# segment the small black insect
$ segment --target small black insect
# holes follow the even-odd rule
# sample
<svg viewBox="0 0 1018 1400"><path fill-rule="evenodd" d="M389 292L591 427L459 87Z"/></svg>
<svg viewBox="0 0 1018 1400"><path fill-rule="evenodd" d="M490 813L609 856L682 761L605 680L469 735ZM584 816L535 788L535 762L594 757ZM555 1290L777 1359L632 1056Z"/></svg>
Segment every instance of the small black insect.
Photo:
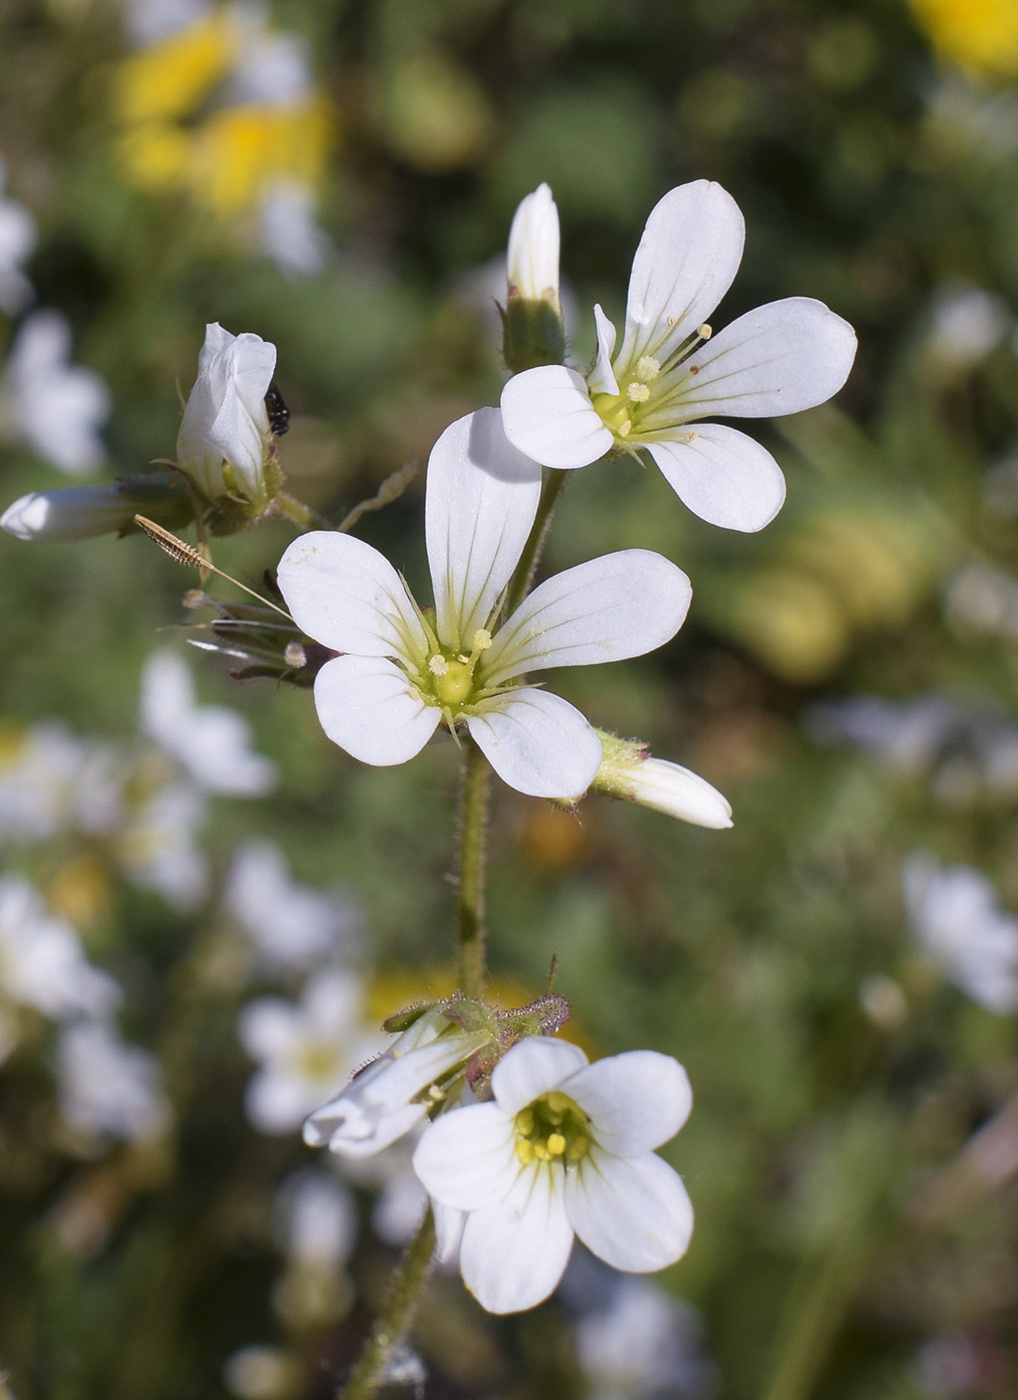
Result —
<svg viewBox="0 0 1018 1400"><path fill-rule="evenodd" d="M265 401L271 432L277 438L283 436L288 431L290 412L275 382L271 381L265 397Z"/></svg>

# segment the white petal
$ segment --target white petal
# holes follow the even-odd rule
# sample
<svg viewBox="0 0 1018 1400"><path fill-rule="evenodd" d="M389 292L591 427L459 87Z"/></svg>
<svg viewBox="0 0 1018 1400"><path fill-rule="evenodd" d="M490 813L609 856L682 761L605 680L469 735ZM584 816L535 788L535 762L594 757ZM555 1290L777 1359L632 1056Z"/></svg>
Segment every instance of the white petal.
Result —
<svg viewBox="0 0 1018 1400"><path fill-rule="evenodd" d="M824 403L843 386L851 369L858 343L852 326L818 300L797 297L766 304L737 319L701 347L683 364L679 388L658 411L649 413L640 425L651 431L671 412L684 419L714 415L741 417L782 416Z"/></svg>
<svg viewBox="0 0 1018 1400"><path fill-rule="evenodd" d="M289 546L278 565L278 583L295 621L310 637L335 650L363 656L405 656L408 646L419 652L427 652L427 639L398 573L379 551L357 538L337 532L318 531L302 535Z"/></svg>
<svg viewBox="0 0 1018 1400"><path fill-rule="evenodd" d="M214 421L207 427L205 438L235 469L242 485L254 499L263 491L263 461L269 425L264 399L275 369L276 347L254 334L244 332L233 341L223 358L224 380L222 397Z"/></svg>
<svg viewBox="0 0 1018 1400"><path fill-rule="evenodd" d="M241 1012L238 1024L238 1033L242 1046L252 1058L263 1061L275 1058L284 1053L293 1042L296 1034L296 1012L292 1004L279 997L260 997L247 1005Z"/></svg>
<svg viewBox="0 0 1018 1400"><path fill-rule="evenodd" d="M570 1224L587 1248L612 1267L629 1272L655 1271L676 1262L687 1250L693 1226L693 1207L679 1175L653 1152L630 1160L594 1149L566 1178L565 1193Z"/></svg>
<svg viewBox="0 0 1018 1400"><path fill-rule="evenodd" d="M436 1255L441 1262L447 1262L455 1257L459 1249L466 1218L464 1213L443 1205L439 1202L431 1201L436 1231Z"/></svg>
<svg viewBox="0 0 1018 1400"><path fill-rule="evenodd" d="M692 1105L692 1092L685 1069L672 1057L648 1050L639 1050L604 1058L580 1070L562 1087L590 1116L594 1135L598 1144L612 1154L634 1157L649 1152L671 1139L685 1123Z"/></svg>
<svg viewBox="0 0 1018 1400"><path fill-rule="evenodd" d="M502 389L501 406L505 434L513 446L537 462L559 469L579 468L595 461L612 447L613 436L592 406L586 383L578 372L561 365L536 367L513 376Z"/></svg>
<svg viewBox="0 0 1018 1400"><path fill-rule="evenodd" d="M401 670L387 658L346 655L330 660L317 675L314 688L315 703L320 723L328 737L352 756L373 766L391 766L408 761L422 749L442 718L439 710L422 702Z"/></svg>
<svg viewBox="0 0 1018 1400"><path fill-rule="evenodd" d="M760 530L774 518L784 503L786 487L782 471L770 453L756 441L736 429L716 424L698 424L687 430L678 429L674 439L648 443L648 449L666 479L686 506L702 519L721 527L748 532Z"/></svg>
<svg viewBox="0 0 1018 1400"><path fill-rule="evenodd" d="M460 1267L465 1284L485 1310L502 1315L532 1308L550 1295L562 1277L571 1251L573 1236L563 1198L563 1173L559 1170L529 1168L520 1173L510 1193L499 1203L471 1213L467 1218L460 1249Z"/></svg>
<svg viewBox="0 0 1018 1400"><path fill-rule="evenodd" d="M653 551L631 549L596 558L551 577L531 593L499 631L482 665L485 684L497 685L524 672L558 666L599 664L644 654L668 642L681 627L689 607L692 592L688 577L674 564Z"/></svg>
<svg viewBox="0 0 1018 1400"><path fill-rule="evenodd" d="M690 770L674 763L652 757L636 764L630 778L630 798L642 805L687 822L711 829L726 829L732 827L732 809L726 798L703 778Z"/></svg>
<svg viewBox="0 0 1018 1400"><path fill-rule="evenodd" d="M649 217L634 260L628 293L625 338L617 363L628 365L646 354L663 360L706 320L731 285L741 260L745 234L744 219L735 201L720 185L702 179L673 189L660 200Z"/></svg>
<svg viewBox="0 0 1018 1400"><path fill-rule="evenodd" d="M597 337L597 355L595 365L588 379L589 390L593 393L607 393L617 397L619 393L618 383L611 366L616 340L616 329L599 305L595 305L594 314Z"/></svg>
<svg viewBox="0 0 1018 1400"><path fill-rule="evenodd" d="M524 688L492 700L483 707L483 713L467 716L469 733L504 783L527 795L555 798L577 798L587 790L599 767L603 751L598 736L581 713L559 697L538 689Z"/></svg>
<svg viewBox="0 0 1018 1400"><path fill-rule="evenodd" d="M527 1037L513 1046L497 1065L492 1075L492 1091L501 1110L511 1119L540 1095L559 1087L566 1079L588 1067L588 1060L583 1051L569 1042L546 1037Z"/></svg>
<svg viewBox="0 0 1018 1400"><path fill-rule="evenodd" d="M484 408L453 423L439 438L429 458L426 497L426 538L435 599L438 636L445 645L470 652L474 631L484 626L499 596L515 570L535 517L541 490L541 467L507 442L498 409Z"/></svg>
<svg viewBox="0 0 1018 1400"><path fill-rule="evenodd" d="M501 1200L510 1190L520 1167L515 1155L515 1127L498 1103L489 1103L469 1105L446 1112L427 1128L413 1155L414 1170L427 1191L435 1200L459 1210L475 1210Z"/></svg>

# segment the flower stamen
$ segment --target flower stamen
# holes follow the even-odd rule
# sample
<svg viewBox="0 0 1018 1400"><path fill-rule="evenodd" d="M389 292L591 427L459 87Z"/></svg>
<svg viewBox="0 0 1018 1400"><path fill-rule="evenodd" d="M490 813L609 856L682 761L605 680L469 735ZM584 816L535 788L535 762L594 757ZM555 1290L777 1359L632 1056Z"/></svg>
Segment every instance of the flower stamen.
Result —
<svg viewBox="0 0 1018 1400"><path fill-rule="evenodd" d="M527 1166L536 1161L550 1163L577 1164L588 1152L590 1147L589 1118L579 1106L567 1095L556 1089L540 1097L515 1116L516 1137L515 1154L521 1166Z"/></svg>

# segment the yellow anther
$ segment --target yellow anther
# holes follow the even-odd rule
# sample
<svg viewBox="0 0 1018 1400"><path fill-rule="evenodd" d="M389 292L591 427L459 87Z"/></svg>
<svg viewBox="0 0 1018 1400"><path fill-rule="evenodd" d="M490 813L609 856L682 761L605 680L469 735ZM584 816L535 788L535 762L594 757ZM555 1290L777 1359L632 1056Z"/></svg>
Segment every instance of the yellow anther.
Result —
<svg viewBox="0 0 1018 1400"><path fill-rule="evenodd" d="M589 1149L589 1140L585 1137L581 1136L574 1139L569 1148L568 1153L568 1159L573 1162L579 1161L585 1156Z"/></svg>
<svg viewBox="0 0 1018 1400"><path fill-rule="evenodd" d="M642 356L639 360L637 366L637 377L645 383L650 383L659 375L661 368L660 363L654 356Z"/></svg>
<svg viewBox="0 0 1018 1400"><path fill-rule="evenodd" d="M567 1095L562 1092L557 1090L553 1090L546 1095L545 1100L549 1108L552 1112L559 1113L563 1112L572 1106L572 1101Z"/></svg>
<svg viewBox="0 0 1018 1400"><path fill-rule="evenodd" d="M528 1137L533 1132L534 1124L534 1115L532 1109L528 1107L517 1114L515 1122L518 1132L524 1137Z"/></svg>
<svg viewBox="0 0 1018 1400"><path fill-rule="evenodd" d="M553 1157L560 1156L564 1154L566 1150L566 1139L561 1133L552 1133L547 1140L547 1147L549 1154Z"/></svg>
<svg viewBox="0 0 1018 1400"><path fill-rule="evenodd" d="M627 418L623 424L619 427L618 431L619 437L626 437L631 430L632 426L631 420Z"/></svg>
<svg viewBox="0 0 1018 1400"><path fill-rule="evenodd" d="M475 653L479 653L488 649L492 646L492 638L490 632L484 628L478 628L474 633L472 645Z"/></svg>
<svg viewBox="0 0 1018 1400"><path fill-rule="evenodd" d="M446 1096L445 1091L436 1084L432 1084L428 1091L429 1097L436 1102L443 1100Z"/></svg>
<svg viewBox="0 0 1018 1400"><path fill-rule="evenodd" d="M644 383L633 381L627 386L627 396L630 401L634 403L642 403L647 401L650 396L650 388Z"/></svg>
<svg viewBox="0 0 1018 1400"><path fill-rule="evenodd" d="M697 333L701 340L705 341L710 339L712 335L712 327L707 323L703 323L697 328Z"/></svg>
<svg viewBox="0 0 1018 1400"><path fill-rule="evenodd" d="M433 655L428 661L429 669L435 676L440 677L446 675L449 668L449 664L445 658L439 655Z"/></svg>
<svg viewBox="0 0 1018 1400"><path fill-rule="evenodd" d="M526 1166L530 1164L534 1159L535 1152L533 1144L524 1138L517 1141L515 1149L517 1157L521 1165Z"/></svg>
<svg viewBox="0 0 1018 1400"><path fill-rule="evenodd" d="M551 1154L546 1140L538 1139L533 1144L533 1152L537 1159L541 1161L547 1162L551 1160Z"/></svg>

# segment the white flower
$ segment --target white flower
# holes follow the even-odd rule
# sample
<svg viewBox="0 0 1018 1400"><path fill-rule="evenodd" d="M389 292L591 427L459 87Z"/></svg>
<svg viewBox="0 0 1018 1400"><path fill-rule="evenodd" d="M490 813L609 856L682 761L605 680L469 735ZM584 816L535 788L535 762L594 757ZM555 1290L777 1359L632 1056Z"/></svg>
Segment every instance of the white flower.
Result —
<svg viewBox="0 0 1018 1400"><path fill-rule="evenodd" d="M423 1122L431 1109L445 1097L444 1091L431 1091L436 1082L463 1068L472 1055L489 1041L488 1031L467 1032L452 1023L436 1008L419 1017L404 1033L393 1037L385 1051L359 1072L338 1096L311 1114L304 1127L304 1140L311 1146L326 1146L340 1157L361 1158L375 1155Z"/></svg>
<svg viewBox="0 0 1018 1400"><path fill-rule="evenodd" d="M822 742L847 742L880 756L892 767L904 773L917 773L928 766L959 725L961 715L959 707L947 697L932 694L900 705L874 696L862 696L824 702L812 707L806 718L811 735Z"/></svg>
<svg viewBox="0 0 1018 1400"><path fill-rule="evenodd" d="M534 192L523 199L516 210L511 226L508 243L506 280L510 297L516 296L529 300L547 300L559 307L559 265L560 235L558 213L549 185L542 183Z"/></svg>
<svg viewBox="0 0 1018 1400"><path fill-rule="evenodd" d="M152 654L143 672L139 727L205 791L236 796L258 797L271 790L276 780L276 768L269 759L250 751L250 728L244 716L226 706L196 706L194 685L190 670L179 655L167 649Z"/></svg>
<svg viewBox="0 0 1018 1400"><path fill-rule="evenodd" d="M514 571L536 515L540 491L540 468L506 442L498 410L485 409L457 421L442 434L430 456L426 492L426 538L436 605L433 623L415 605L398 573L378 551L351 535L318 532L302 536L288 548L279 566L278 581L298 626L319 642L344 654L327 662L315 680L315 703L325 734L354 757L377 766L406 762L420 751L443 719L451 727L463 724L504 782L534 796L571 798L585 791L601 763L601 741L583 716L568 703L542 689L514 684L526 672L564 665L588 665L640 655L668 642L683 622L692 592L686 575L663 557L645 550L628 550L583 563L540 584L499 628L495 620L500 598Z"/></svg>
<svg viewBox="0 0 1018 1400"><path fill-rule="evenodd" d="M379 1038L366 1030L363 1021L363 993L360 979L351 973L330 971L317 974L306 985L298 1004L279 997L261 997L245 1006L239 1021L239 1035L246 1052L263 1065L249 1083L245 1101L249 1119L263 1134L280 1135L297 1129L310 1111L341 1088L357 1065L377 1051Z"/></svg>
<svg viewBox="0 0 1018 1400"><path fill-rule="evenodd" d="M608 1306L583 1316L576 1327L576 1349L579 1366L589 1384L586 1400L651 1400L652 1396L697 1397L712 1389L713 1367L702 1351L703 1323L694 1309L646 1279L624 1277L617 1282Z"/></svg>
<svg viewBox="0 0 1018 1400"><path fill-rule="evenodd" d="M139 513L157 519L160 523L177 525L184 520L183 510L190 510L190 501L180 479L169 474L152 474L102 486L64 487L44 492L32 492L15 500L0 517L0 528L13 536L27 541L62 542L77 541L107 533L123 533L134 529L134 516Z"/></svg>
<svg viewBox="0 0 1018 1400"><path fill-rule="evenodd" d="M902 870L903 889L914 936L923 952L942 967L951 980L978 1004L998 1014L1008 1014L1018 1010L1018 918L1000 908L993 883L981 872L965 865L943 869L928 853L915 852L905 860Z"/></svg>
<svg viewBox="0 0 1018 1400"><path fill-rule="evenodd" d="M289 276L318 276L326 269L333 246L330 239L316 223L314 218L315 196L309 187L295 180L276 181L266 195L262 205L259 222L259 239L262 250L275 262L280 271Z"/></svg>
<svg viewBox="0 0 1018 1400"><path fill-rule="evenodd" d="M301 104L314 95L314 79L308 42L301 36L271 28L265 23L265 14L254 7L238 6L231 15L238 27L237 57L221 96L224 105L249 104L289 107Z"/></svg>
<svg viewBox="0 0 1018 1400"><path fill-rule="evenodd" d="M0 157L0 309L8 315L15 315L33 299L33 288L21 267L36 247L37 233L35 221L27 209L17 201L2 197L6 178L6 164Z"/></svg>
<svg viewBox="0 0 1018 1400"><path fill-rule="evenodd" d="M158 42L191 26L206 16L212 8L209 0L127 0L125 20L129 37L133 43L139 46L147 46Z"/></svg>
<svg viewBox="0 0 1018 1400"><path fill-rule="evenodd" d="M1008 575L988 565L974 563L963 568L949 586L946 599L946 609L949 620L960 630L999 636L1009 641L1018 640L1018 584Z"/></svg>
<svg viewBox="0 0 1018 1400"><path fill-rule="evenodd" d="M13 1003L34 1007L51 1019L58 1020L81 1015L98 1015L108 1013L120 999L120 988L112 977L88 963L75 930L63 919L49 914L38 892L20 875L0 876L0 994Z"/></svg>
<svg viewBox="0 0 1018 1400"><path fill-rule="evenodd" d="M81 474L96 466L106 455L98 430L108 417L111 405L109 392L101 378L91 370L69 364L71 329L65 317L54 310L39 310L28 317L18 332L5 371L2 390L3 416L15 435L25 440L38 455L68 473Z"/></svg>
<svg viewBox="0 0 1018 1400"><path fill-rule="evenodd" d="M976 365L1003 341L1011 325L1012 318L1003 299L978 287L955 284L940 287L933 296L931 324L927 350L932 359L948 370L963 370Z"/></svg>
<svg viewBox="0 0 1018 1400"><path fill-rule="evenodd" d="M599 306L595 308L598 348L595 366L587 379L566 365L541 366L512 377L504 388L501 402L507 436L514 446L545 465L559 469L582 467L611 451L646 447L679 497L695 513L712 523L740 530L759 530L774 517L784 501L784 478L774 458L754 440L728 426L690 423L710 415L757 418L790 414L824 402L845 384L857 346L852 328L818 300L791 298L765 305L741 317L712 339L706 320L730 286L742 256L745 224L736 203L719 185L700 180L669 191L651 213L633 263L622 348L615 354L616 330Z"/></svg>
<svg viewBox="0 0 1018 1400"><path fill-rule="evenodd" d="M190 783L170 782L149 795L129 817L119 835L116 844L118 858L129 877L140 886L155 890L182 913L195 909L206 893L209 880L208 862L197 842L197 833L207 815L205 798Z"/></svg>
<svg viewBox="0 0 1018 1400"><path fill-rule="evenodd" d="M251 332L235 337L215 323L207 325L205 340L199 356L199 373L186 404L177 444L178 464L209 499L229 494L240 495L257 506L267 504L265 468L272 441L265 399L276 365L276 347Z"/></svg>
<svg viewBox="0 0 1018 1400"><path fill-rule="evenodd" d="M271 970L309 969L341 945L348 950L361 927L360 911L350 899L333 896L296 884L290 876L284 855L271 841L254 839L244 844L235 854L230 870L225 896L226 908L245 933L261 962Z"/></svg>
<svg viewBox="0 0 1018 1400"><path fill-rule="evenodd" d="M46 840L68 825L83 825L92 830L108 829L119 813L119 794L110 790L100 777L104 759L103 750L80 741L61 723L44 721L28 728L0 765L0 840L27 842ZM99 778L98 803L92 804L88 790L88 778Z"/></svg>
<svg viewBox="0 0 1018 1400"><path fill-rule="evenodd" d="M692 1104L686 1071L672 1058L649 1051L630 1052L589 1064L581 1050L565 1042L530 1037L516 1044L495 1067L491 1082L494 1100L449 1111L430 1125L414 1155L414 1167L433 1200L451 1210L467 1212L460 1249L460 1269L468 1288L488 1312L507 1313L532 1308L549 1296L562 1276L576 1235L599 1259L628 1272L651 1272L677 1261L688 1247L693 1220L691 1203L679 1176L653 1151L681 1129Z"/></svg>
<svg viewBox="0 0 1018 1400"><path fill-rule="evenodd" d="M125 1044L107 1022L82 1021L62 1029L58 1046L58 1076L61 1111L72 1127L89 1134L103 1133L130 1142L146 1141L165 1131L169 1120L169 1108L159 1086L159 1065L154 1056L139 1047Z"/></svg>
<svg viewBox="0 0 1018 1400"><path fill-rule="evenodd" d="M424 1127L423 1122L386 1148L370 1156L364 1157L336 1156L335 1164L345 1178L364 1189L377 1193L371 1212L371 1227L376 1236L385 1243L395 1247L406 1245L416 1233L424 1217L428 1204L428 1196L412 1167L412 1156Z"/></svg>

